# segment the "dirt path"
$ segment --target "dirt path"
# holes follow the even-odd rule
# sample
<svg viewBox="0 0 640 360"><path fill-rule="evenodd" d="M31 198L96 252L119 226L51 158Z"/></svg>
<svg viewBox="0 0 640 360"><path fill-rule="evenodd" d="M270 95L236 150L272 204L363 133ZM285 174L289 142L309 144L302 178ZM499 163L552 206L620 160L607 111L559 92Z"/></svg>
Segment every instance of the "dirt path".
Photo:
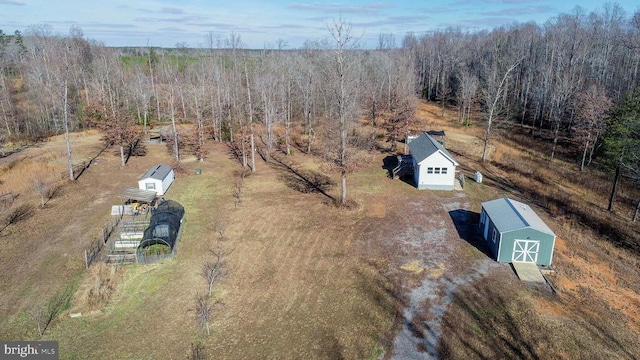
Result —
<svg viewBox="0 0 640 360"><path fill-rule="evenodd" d="M370 234L392 257L392 271L400 275L407 306L403 310L401 328L394 338L391 354L391 359L437 359L437 348L441 333L441 322L449 304L453 301L453 294L460 287L482 278L493 270L502 267L483 253L475 226L477 213L471 210L464 192L425 192L404 202L399 201L397 207L390 210L388 216L394 217L395 231L383 231L378 228L373 229Z"/></svg>

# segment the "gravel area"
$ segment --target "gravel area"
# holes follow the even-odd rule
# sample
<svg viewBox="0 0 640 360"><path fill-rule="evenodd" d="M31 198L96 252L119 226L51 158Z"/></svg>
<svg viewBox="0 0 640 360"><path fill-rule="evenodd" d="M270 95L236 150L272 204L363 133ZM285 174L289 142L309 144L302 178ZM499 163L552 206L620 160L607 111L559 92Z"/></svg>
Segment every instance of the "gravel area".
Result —
<svg viewBox="0 0 640 360"><path fill-rule="evenodd" d="M418 286L406 289L408 302L407 306L404 310L402 327L394 339L391 358L396 360L415 359L437 359L437 346L442 332L441 322L449 304L453 301L453 295L458 288L481 278L501 265L479 251L473 245L479 235L476 229L475 214L468 209L469 204L464 201L464 193L454 193L442 196L442 202L434 203L432 197L408 203L405 212L412 215L403 218L404 222L395 236L389 237L387 246L395 248L400 257L399 261L405 263L416 262L425 270Z"/></svg>

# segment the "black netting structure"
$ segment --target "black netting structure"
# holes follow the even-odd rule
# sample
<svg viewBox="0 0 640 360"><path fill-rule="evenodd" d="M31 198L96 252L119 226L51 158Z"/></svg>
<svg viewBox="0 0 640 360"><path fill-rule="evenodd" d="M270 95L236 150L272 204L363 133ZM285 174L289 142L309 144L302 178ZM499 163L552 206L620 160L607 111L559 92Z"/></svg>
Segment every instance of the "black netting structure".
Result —
<svg viewBox="0 0 640 360"><path fill-rule="evenodd" d="M156 208L151 210L151 216L149 225L144 232L143 238L138 247L137 255L139 260L148 255L149 249L155 246L156 252L157 256L160 248L167 247L160 252L166 255L174 255L184 217L184 207L178 203L172 200L166 200L159 204Z"/></svg>

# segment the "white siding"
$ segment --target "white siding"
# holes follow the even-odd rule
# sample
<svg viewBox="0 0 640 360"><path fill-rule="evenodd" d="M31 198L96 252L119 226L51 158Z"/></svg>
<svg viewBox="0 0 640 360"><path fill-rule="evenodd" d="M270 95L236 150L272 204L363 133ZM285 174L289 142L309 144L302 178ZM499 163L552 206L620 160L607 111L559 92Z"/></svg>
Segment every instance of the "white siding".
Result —
<svg viewBox="0 0 640 360"><path fill-rule="evenodd" d="M440 152L436 152L418 164L418 166L414 168L417 187L420 189L433 189L452 190L454 186L456 168L453 162L452 162ZM446 169L446 174L444 174L442 169Z"/></svg>
<svg viewBox="0 0 640 360"><path fill-rule="evenodd" d="M174 172L172 169L163 180L162 183L162 193L158 193L158 195L164 195L164 194L168 189L174 180Z"/></svg>
<svg viewBox="0 0 640 360"><path fill-rule="evenodd" d="M167 190L174 180L174 172L172 169L163 180L158 180L160 179L146 178L141 179L138 181L139 185L139 189L156 191L157 195L161 196L165 194Z"/></svg>

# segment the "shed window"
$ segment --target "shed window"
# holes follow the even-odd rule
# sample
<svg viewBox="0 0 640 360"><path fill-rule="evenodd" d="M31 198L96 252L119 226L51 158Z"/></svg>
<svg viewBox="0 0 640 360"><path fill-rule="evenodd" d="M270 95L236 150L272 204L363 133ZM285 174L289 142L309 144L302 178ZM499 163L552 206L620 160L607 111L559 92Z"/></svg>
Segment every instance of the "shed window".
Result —
<svg viewBox="0 0 640 360"><path fill-rule="evenodd" d="M444 169L443 167L441 173L443 174L447 174L447 169L449 169L445 167Z"/></svg>
<svg viewBox="0 0 640 360"><path fill-rule="evenodd" d="M440 169L441 168L437 167L435 169L435 174L440 174Z"/></svg>
<svg viewBox="0 0 640 360"><path fill-rule="evenodd" d="M155 190L156 188L156 184L152 182L150 183L145 183L145 186L146 190Z"/></svg>
<svg viewBox="0 0 640 360"><path fill-rule="evenodd" d="M498 235L498 233L494 227L492 235L492 240L494 243L494 245L497 241Z"/></svg>
<svg viewBox="0 0 640 360"><path fill-rule="evenodd" d="M427 169L427 173L429 174L433 174L433 172L434 168L432 167L428 167Z"/></svg>

